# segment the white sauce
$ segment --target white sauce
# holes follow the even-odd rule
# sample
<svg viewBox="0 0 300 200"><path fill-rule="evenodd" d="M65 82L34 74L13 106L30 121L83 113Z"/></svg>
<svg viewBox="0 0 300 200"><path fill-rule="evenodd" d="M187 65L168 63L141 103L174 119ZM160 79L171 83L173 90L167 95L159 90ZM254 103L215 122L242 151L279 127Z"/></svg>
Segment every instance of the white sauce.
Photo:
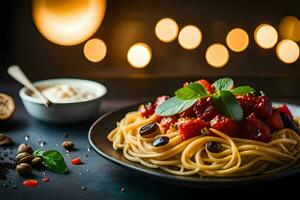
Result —
<svg viewBox="0 0 300 200"><path fill-rule="evenodd" d="M51 102L56 103L67 103L85 101L90 100L96 98L96 97L95 93L91 92L84 88L74 86L70 85L60 84L62 85L56 85L52 87L44 88L46 89L41 90L41 93L51 101Z"/></svg>

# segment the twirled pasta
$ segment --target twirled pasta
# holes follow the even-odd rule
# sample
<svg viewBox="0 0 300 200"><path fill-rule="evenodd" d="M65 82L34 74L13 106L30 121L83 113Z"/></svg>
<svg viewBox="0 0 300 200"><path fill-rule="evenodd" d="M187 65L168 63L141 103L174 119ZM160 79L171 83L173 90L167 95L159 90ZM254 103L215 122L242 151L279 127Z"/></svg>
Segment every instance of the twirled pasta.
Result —
<svg viewBox="0 0 300 200"><path fill-rule="evenodd" d="M268 173L290 167L300 158L300 137L296 132L290 129L283 129L274 133L271 142L265 143L253 140L237 138L232 138L217 130L210 128L209 130L219 137L202 135L183 141L180 136L178 130L161 131L161 135L167 135L170 139L168 144L156 148L152 144L157 136L150 138L145 138L140 136L139 131L140 127L155 121L156 116L153 115L147 119L143 118L138 111L128 113L118 124L116 128L109 133L108 138L113 144L114 150L123 149L123 153L126 158L133 162L138 162L150 168L159 168L170 173L180 175L193 175L222 177L231 176L245 176L263 173ZM211 141L219 142L222 146L221 152L215 153L208 151L206 144Z"/></svg>

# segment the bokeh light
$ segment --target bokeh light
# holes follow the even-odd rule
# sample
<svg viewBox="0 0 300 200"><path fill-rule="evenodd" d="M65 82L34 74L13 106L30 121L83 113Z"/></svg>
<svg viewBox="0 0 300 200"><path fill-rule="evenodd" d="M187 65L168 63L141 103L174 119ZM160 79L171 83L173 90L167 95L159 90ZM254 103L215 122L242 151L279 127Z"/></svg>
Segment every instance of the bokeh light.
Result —
<svg viewBox="0 0 300 200"><path fill-rule="evenodd" d="M297 61L299 57L299 46L294 41L287 39L283 39L285 40L280 41L277 46L276 49L276 53L278 57L282 62L287 63L293 63Z"/></svg>
<svg viewBox="0 0 300 200"><path fill-rule="evenodd" d="M162 41L165 42L170 42L177 38L179 27L178 29L178 25L175 20L174 20L170 18L163 18L156 24L155 29L156 36Z"/></svg>
<svg viewBox="0 0 300 200"><path fill-rule="evenodd" d="M217 43L211 45L207 48L205 56L208 63L209 64L213 67L218 68L224 67L227 63L229 59L229 53L227 49L224 45Z"/></svg>
<svg viewBox="0 0 300 200"><path fill-rule="evenodd" d="M228 46L231 50L236 52L240 52L244 50L248 47L249 43L249 38L247 32L240 28L236 28L234 29L233 29L228 33L226 38L226 42Z"/></svg>
<svg viewBox="0 0 300 200"><path fill-rule="evenodd" d="M300 40L300 22L296 17L292 16L286 16L288 17L284 17L280 22L279 29L280 36L285 39L290 39L299 42Z"/></svg>
<svg viewBox="0 0 300 200"><path fill-rule="evenodd" d="M103 19L105 13L106 5L106 0L33 0L33 5L32 9L33 15L33 19L35 23L37 28L42 35L50 41L57 44L69 46L79 44L83 42L93 35L98 29Z"/></svg>
<svg viewBox="0 0 300 200"><path fill-rule="evenodd" d="M194 49L198 47L200 45L202 38L202 34L199 28L195 26L191 25L187 25L180 30L178 38L179 44L184 48L188 50Z"/></svg>
<svg viewBox="0 0 300 200"><path fill-rule="evenodd" d="M104 59L106 55L107 49L105 44L102 40L94 38L87 41L84 46L84 54L86 58L92 62L98 62Z"/></svg>
<svg viewBox="0 0 300 200"><path fill-rule="evenodd" d="M151 49L147 44L143 43L137 43L135 44L129 48L127 55L127 57L129 64L136 68L143 68L148 65L151 59L152 54Z"/></svg>
<svg viewBox="0 0 300 200"><path fill-rule="evenodd" d="M274 47L277 42L278 38L278 34L276 30L273 26L266 24L262 24L256 28L254 35L255 40L257 44L261 47L265 49L268 49Z"/></svg>

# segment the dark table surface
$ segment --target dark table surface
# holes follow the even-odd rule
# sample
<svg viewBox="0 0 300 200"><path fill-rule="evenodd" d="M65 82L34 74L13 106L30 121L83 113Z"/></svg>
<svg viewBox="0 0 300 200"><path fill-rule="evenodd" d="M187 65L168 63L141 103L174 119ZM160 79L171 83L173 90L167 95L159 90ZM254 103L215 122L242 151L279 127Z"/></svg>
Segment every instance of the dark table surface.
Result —
<svg viewBox="0 0 300 200"><path fill-rule="evenodd" d="M0 92L5 92L11 94L16 101L17 107L16 111L13 117L5 127L1 127L0 132L6 133L15 141L15 145L10 148L6 148L0 147L0 154L6 161L10 157L15 157L18 144L23 143L28 143L35 149L56 149L63 153L69 170L69 174L56 174L48 170L34 171L32 175L27 177L20 176L14 171L10 171L6 180L0 180L0 199L89 199L185 199L190 195L197 195L199 198L205 195L216 197L236 197L241 196L245 197L256 196L258 191L266 195L289 192L290 196L294 191L296 194L299 184L300 176L295 176L274 182L267 182L259 184L244 185L237 188L208 190L206 189L194 189L179 187L169 184L163 183L140 174L136 174L113 164L104 159L91 149L88 142L87 136L89 128L95 119L81 124L64 125L50 124L39 121L29 116L25 110L17 94L20 86L16 84L1 84ZM111 97L103 99L102 114L113 109L141 101L141 99L118 100ZM75 142L76 147L76 151L68 153L61 147L61 143L65 140L71 140ZM27 178L33 178L39 181L38 186L32 188L24 187L21 182ZM70 160L79 156L83 160L83 165L71 165ZM41 148L38 140L45 141L45 145ZM42 182L43 177L48 177L50 182ZM64 132L69 134L68 138L65 138ZM27 135L29 137L28 141L24 140ZM87 190L82 190L83 186ZM121 191L122 187L126 191ZM12 185L16 186L15 190Z"/></svg>

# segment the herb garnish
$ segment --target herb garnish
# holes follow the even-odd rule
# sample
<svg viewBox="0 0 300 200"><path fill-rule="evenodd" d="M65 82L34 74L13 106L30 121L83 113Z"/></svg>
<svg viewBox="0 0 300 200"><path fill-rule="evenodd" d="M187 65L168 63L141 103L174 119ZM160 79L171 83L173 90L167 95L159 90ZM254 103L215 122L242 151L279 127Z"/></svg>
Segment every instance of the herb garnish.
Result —
<svg viewBox="0 0 300 200"><path fill-rule="evenodd" d="M218 91L227 90L231 90L233 88L234 84L233 80L229 78L222 78L220 79L219 79L212 84L212 85L215 89L218 93Z"/></svg>
<svg viewBox="0 0 300 200"><path fill-rule="evenodd" d="M41 150L37 150L32 154L35 156L39 156L43 158L43 161L44 165L53 171L57 173L64 173L68 171L66 164L63 157L61 153L55 150L51 150L45 151Z"/></svg>
<svg viewBox="0 0 300 200"><path fill-rule="evenodd" d="M176 114L186 110L187 109L194 105L198 99L197 98L195 99L183 100L178 98L178 97L175 96L167 100L158 106L155 111L158 115L163 116L168 116Z"/></svg>
<svg viewBox="0 0 300 200"><path fill-rule="evenodd" d="M218 112L225 116L232 118L233 120L240 121L243 119L243 111L235 95L244 95L255 91L255 89L249 86L242 86L234 88L234 83L232 79L228 78L221 78L212 84L215 89L215 93L209 94L203 86L199 83L191 83L179 89L175 92L175 96L167 100L158 106L155 111L157 115L164 116L168 116L176 114L182 112L186 110L195 104L199 99L207 97L211 97L212 101Z"/></svg>
<svg viewBox="0 0 300 200"><path fill-rule="evenodd" d="M177 97L182 100L187 100L199 98L207 96L207 92L203 86L201 84L197 83L191 83L180 89L175 92L176 97Z"/></svg>
<svg viewBox="0 0 300 200"><path fill-rule="evenodd" d="M216 108L218 112L219 112L223 115L231 118L236 121L241 121L243 118L243 111L239 103L236 99L235 95L231 92L227 90L222 90L213 94L212 99L212 101Z"/></svg>

